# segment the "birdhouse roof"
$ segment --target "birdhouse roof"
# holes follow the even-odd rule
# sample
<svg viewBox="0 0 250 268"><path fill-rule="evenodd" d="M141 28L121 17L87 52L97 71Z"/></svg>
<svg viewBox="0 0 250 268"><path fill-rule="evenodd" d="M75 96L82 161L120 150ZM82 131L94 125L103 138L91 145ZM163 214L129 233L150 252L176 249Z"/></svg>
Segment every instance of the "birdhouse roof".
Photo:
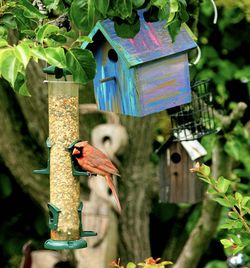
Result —
<svg viewBox="0 0 250 268"><path fill-rule="evenodd" d="M168 29L164 28L166 21L146 22L143 17L143 13L142 11L139 13L140 17L140 30L134 38L122 38L117 35L114 28L114 21L107 19L102 21L98 21L97 23L89 35L90 38L92 38L97 34L101 32L106 39L110 44L116 52L126 63L128 67L134 66L157 59L183 52L196 47L197 46L187 31L182 27L179 33L176 38L175 42L172 42ZM89 43L84 41L82 48L86 48Z"/></svg>

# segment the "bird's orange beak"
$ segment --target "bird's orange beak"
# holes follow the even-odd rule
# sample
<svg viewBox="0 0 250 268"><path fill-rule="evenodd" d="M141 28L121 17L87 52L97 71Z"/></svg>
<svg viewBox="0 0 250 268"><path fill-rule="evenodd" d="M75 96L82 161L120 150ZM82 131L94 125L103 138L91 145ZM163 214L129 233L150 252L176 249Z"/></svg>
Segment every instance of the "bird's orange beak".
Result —
<svg viewBox="0 0 250 268"><path fill-rule="evenodd" d="M80 150L75 147L72 152L72 155L75 155L80 154Z"/></svg>

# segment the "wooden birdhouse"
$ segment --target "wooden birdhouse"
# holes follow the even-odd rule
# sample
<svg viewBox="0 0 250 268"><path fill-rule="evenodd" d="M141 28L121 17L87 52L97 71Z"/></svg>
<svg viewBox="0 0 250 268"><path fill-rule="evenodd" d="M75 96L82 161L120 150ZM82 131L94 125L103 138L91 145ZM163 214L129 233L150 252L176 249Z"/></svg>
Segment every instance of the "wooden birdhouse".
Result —
<svg viewBox="0 0 250 268"><path fill-rule="evenodd" d="M189 76L188 58L187 54L188 50L195 48L196 44L183 27L173 43L168 31L165 27L166 21L150 22L144 21L143 10L140 13L140 32L133 38L127 39L118 37L114 28L114 22L110 20L99 21L88 36L94 41L91 43L85 42L81 47L91 49L97 61L97 72L94 82L95 95L97 104L99 109L111 111L127 115L138 116L143 116L161 111L187 103L191 101L190 83Z"/></svg>
<svg viewBox="0 0 250 268"><path fill-rule="evenodd" d="M172 137L159 149L160 161L160 202L175 203L186 203L193 204L198 202L202 200L203 192L203 182L198 178L196 174L190 172L190 168L206 154L206 150L202 146L197 140L191 141L176 141L174 137Z"/></svg>

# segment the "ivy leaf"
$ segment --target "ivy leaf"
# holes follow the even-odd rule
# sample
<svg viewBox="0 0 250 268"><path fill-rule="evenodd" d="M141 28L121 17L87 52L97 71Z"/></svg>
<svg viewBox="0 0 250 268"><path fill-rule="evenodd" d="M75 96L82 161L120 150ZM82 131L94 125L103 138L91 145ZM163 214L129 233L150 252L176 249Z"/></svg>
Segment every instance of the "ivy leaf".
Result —
<svg viewBox="0 0 250 268"><path fill-rule="evenodd" d="M95 59L93 56L92 52L86 49L85 49L74 48L67 51L66 55L67 65L67 69L72 73L74 81L80 83L86 84L86 83L94 78L96 73L96 64Z"/></svg>
<svg viewBox="0 0 250 268"><path fill-rule="evenodd" d="M174 19L172 23L171 21L171 24L168 25L168 29L173 43L175 41L176 37L180 31L181 25L181 21L178 19Z"/></svg>
<svg viewBox="0 0 250 268"><path fill-rule="evenodd" d="M62 68L66 68L66 59L64 51L64 49L60 47L47 47L49 48L45 48L44 50L46 58L46 61L51 65L58 66L56 67Z"/></svg>
<svg viewBox="0 0 250 268"><path fill-rule="evenodd" d="M8 46L8 42L4 39L0 38L0 48Z"/></svg>
<svg viewBox="0 0 250 268"><path fill-rule="evenodd" d="M21 64L13 52L13 50L8 50L3 54L1 55L0 64L2 67L0 72L4 79L6 79L11 85L14 88L15 81L18 73L21 67Z"/></svg>
<svg viewBox="0 0 250 268"><path fill-rule="evenodd" d="M137 8L142 6L144 4L145 0L132 0L132 4Z"/></svg>
<svg viewBox="0 0 250 268"><path fill-rule="evenodd" d="M132 0L116 0L115 3L115 8L118 14L120 15L121 19L125 19L131 16L132 14Z"/></svg>
<svg viewBox="0 0 250 268"><path fill-rule="evenodd" d="M217 184L218 190L222 193L226 193L231 183L232 182L228 180L221 176L218 178Z"/></svg>
<svg viewBox="0 0 250 268"><path fill-rule="evenodd" d="M114 26L116 33L119 37L126 38L133 38L140 30L140 22L138 14L136 14L135 18L133 22L133 23L128 22L128 20L124 20L118 19L115 21Z"/></svg>
<svg viewBox="0 0 250 268"><path fill-rule="evenodd" d="M4 13L6 14L2 14L4 15L0 17L0 25L4 25L8 28L12 29L16 29L17 28L17 24L14 16L10 13Z"/></svg>
<svg viewBox="0 0 250 268"><path fill-rule="evenodd" d="M16 79L15 83L14 88L15 91L24 96L31 96L28 90L26 82L26 77L24 73L20 72L19 72Z"/></svg>
<svg viewBox="0 0 250 268"><path fill-rule="evenodd" d="M73 22L76 26L79 29L84 32L91 30L94 25L95 19L95 8L93 0L74 0L71 5L70 12L70 16Z"/></svg>
<svg viewBox="0 0 250 268"><path fill-rule="evenodd" d="M14 50L15 55L17 58L17 59L24 65L25 69L29 61L31 56L30 51L30 49L28 45L24 43L21 43L15 47Z"/></svg>
<svg viewBox="0 0 250 268"><path fill-rule="evenodd" d="M7 28L0 25L0 37L6 39L7 39L8 33L7 29L5 29Z"/></svg>
<svg viewBox="0 0 250 268"><path fill-rule="evenodd" d="M38 61L38 59L44 60L45 61L47 60L45 52L45 49L42 47L38 46L34 46L30 48L32 49L30 50L34 60L37 61Z"/></svg>
<svg viewBox="0 0 250 268"><path fill-rule="evenodd" d="M182 23L187 22L189 18L188 11L187 13L186 6L187 6L186 1L179 1L180 5L180 8L179 15L182 21Z"/></svg>
<svg viewBox="0 0 250 268"><path fill-rule="evenodd" d="M110 2L110 0L94 0L95 2L95 8L104 16L106 16L106 14L108 10Z"/></svg>
<svg viewBox="0 0 250 268"><path fill-rule="evenodd" d="M89 43L93 43L93 41L90 37L86 36L82 36L78 37L76 41L81 43L85 42Z"/></svg>
<svg viewBox="0 0 250 268"><path fill-rule="evenodd" d="M36 32L36 37L38 42L43 43L43 40L47 37L51 35L53 33L59 33L60 31L59 27L56 26L52 24L46 24L44 25L38 29L37 34Z"/></svg>

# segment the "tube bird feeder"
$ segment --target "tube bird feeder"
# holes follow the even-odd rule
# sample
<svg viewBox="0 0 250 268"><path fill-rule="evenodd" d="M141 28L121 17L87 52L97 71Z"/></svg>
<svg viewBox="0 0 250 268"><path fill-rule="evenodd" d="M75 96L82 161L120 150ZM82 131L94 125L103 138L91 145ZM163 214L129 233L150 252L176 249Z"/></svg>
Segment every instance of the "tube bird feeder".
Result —
<svg viewBox="0 0 250 268"><path fill-rule="evenodd" d="M56 79L52 75L48 75L48 80L44 81L48 84L48 102L49 124L49 138L47 139L48 155L48 165L46 169L34 170L34 173L41 174L49 174L50 178L50 202L48 203L49 215L49 227L51 231L51 238L44 243L45 248L57 250L64 249L75 249L87 247L87 242L80 238L84 236L93 236L97 233L82 230L82 214L83 204L80 200L80 184L79 180L76 176L89 174L74 174L72 167L72 163L71 152L67 149L72 142L79 139L79 84L64 78Z"/></svg>

